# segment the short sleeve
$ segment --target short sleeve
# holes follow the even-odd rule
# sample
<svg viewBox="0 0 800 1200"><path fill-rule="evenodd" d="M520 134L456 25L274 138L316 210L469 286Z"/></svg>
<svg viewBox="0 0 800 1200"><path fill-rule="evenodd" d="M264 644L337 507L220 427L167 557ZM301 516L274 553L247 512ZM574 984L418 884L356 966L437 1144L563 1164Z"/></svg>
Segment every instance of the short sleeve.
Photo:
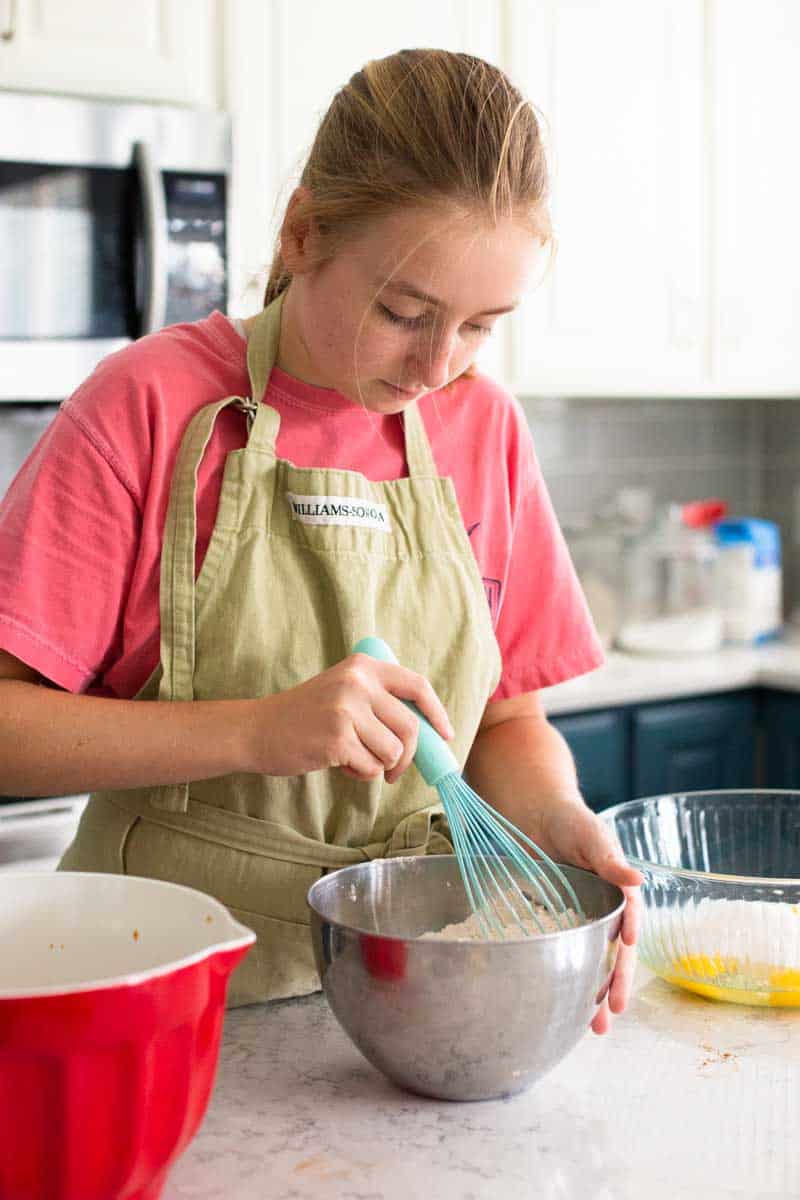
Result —
<svg viewBox="0 0 800 1200"><path fill-rule="evenodd" d="M519 449L521 465L515 474L521 483L514 498L510 555L503 599L495 629L503 660L503 672L492 701L547 687L598 668L604 661L603 651L535 456L533 445L526 427Z"/></svg>
<svg viewBox="0 0 800 1200"><path fill-rule="evenodd" d="M62 407L13 481L0 506L0 647L63 688L73 692L84 691L118 653L126 597L136 559L139 536L139 512L131 490L119 476L99 444L71 417L68 405Z"/></svg>

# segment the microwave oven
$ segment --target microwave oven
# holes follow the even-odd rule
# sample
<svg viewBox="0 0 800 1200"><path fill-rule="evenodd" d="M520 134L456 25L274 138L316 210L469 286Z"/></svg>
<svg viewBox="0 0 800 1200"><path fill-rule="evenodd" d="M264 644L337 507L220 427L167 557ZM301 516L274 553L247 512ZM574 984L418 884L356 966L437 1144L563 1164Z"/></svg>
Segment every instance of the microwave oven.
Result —
<svg viewBox="0 0 800 1200"><path fill-rule="evenodd" d="M228 272L228 204L231 156L231 120L225 113L146 103L120 103L0 90L0 401L59 401L72 392L106 354L163 325L194 320L226 307Z"/></svg>

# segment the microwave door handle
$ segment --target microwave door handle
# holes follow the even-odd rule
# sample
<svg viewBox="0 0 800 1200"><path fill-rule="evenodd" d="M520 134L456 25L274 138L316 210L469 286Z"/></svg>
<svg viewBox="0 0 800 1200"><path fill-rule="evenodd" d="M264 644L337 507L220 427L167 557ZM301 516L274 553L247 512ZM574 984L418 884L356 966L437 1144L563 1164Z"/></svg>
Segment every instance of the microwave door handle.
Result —
<svg viewBox="0 0 800 1200"><path fill-rule="evenodd" d="M142 335L162 328L166 317L167 277L167 246L166 209L162 176L156 164L152 150L148 142L140 141L134 144L133 154L142 200L144 249L146 288L142 317Z"/></svg>

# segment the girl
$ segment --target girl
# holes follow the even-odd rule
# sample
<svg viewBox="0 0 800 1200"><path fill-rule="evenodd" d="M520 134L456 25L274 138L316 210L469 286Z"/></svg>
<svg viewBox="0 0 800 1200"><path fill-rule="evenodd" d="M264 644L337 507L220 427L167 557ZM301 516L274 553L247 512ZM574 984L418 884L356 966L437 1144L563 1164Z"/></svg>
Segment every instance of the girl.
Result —
<svg viewBox="0 0 800 1200"><path fill-rule="evenodd" d="M212 892L258 934L258 942L231 982L232 1004L302 994L318 987L306 921L306 889L324 871L383 855L452 852L440 808L411 764L418 723L401 700L413 700L452 746L476 790L554 855L633 890L641 880L581 798L570 753L543 713L536 689L595 668L603 657L550 505L523 415L515 400L471 365L500 316L514 308L551 241L544 155L535 113L498 69L469 55L413 49L368 64L334 97L282 222L262 312L241 323L221 316L164 329L107 358L67 402L14 481L0 513L0 793L94 793L61 868L151 875ZM636 907L628 905L616 978L593 1027L603 1033L628 993ZM385 665L350 651L368 633L386 638L403 666Z"/></svg>

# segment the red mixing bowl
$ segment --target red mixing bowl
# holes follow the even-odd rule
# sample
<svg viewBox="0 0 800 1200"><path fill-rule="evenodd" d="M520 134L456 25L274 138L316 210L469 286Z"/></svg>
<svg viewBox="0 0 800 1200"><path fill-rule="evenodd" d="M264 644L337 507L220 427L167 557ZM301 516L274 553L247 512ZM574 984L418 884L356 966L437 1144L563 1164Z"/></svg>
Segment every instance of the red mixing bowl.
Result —
<svg viewBox="0 0 800 1200"><path fill-rule="evenodd" d="M255 934L236 921L219 902L196 890L160 881L122 875L51 872L0 875L0 1197L13 1200L158 1200L170 1166L193 1137L205 1112L215 1076L229 974L255 941Z"/></svg>

